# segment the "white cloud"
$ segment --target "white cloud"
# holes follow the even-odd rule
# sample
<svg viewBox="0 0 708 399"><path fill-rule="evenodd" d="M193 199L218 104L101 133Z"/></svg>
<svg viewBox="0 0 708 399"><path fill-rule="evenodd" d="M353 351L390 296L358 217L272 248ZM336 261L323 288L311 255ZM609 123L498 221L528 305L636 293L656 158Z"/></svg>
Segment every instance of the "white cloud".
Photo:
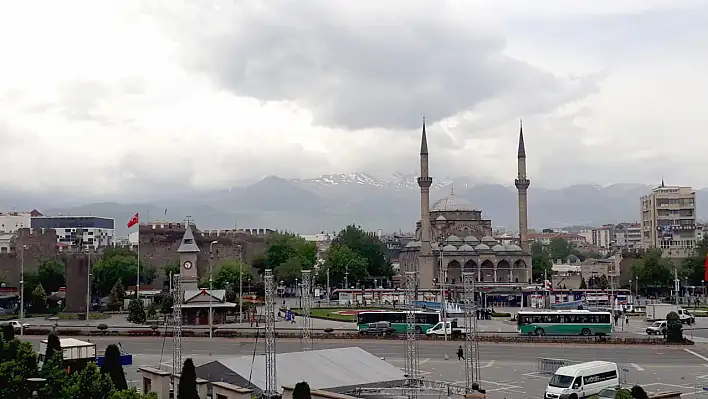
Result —
<svg viewBox="0 0 708 399"><path fill-rule="evenodd" d="M430 121L431 171L437 176L472 176L481 181L512 182L519 116L523 116L533 184L552 186L589 182L656 181L658 172L672 182L708 187L708 177L694 166L702 161L708 115L702 111L708 91L706 46L708 12L703 1L535 1L422 1L393 2L304 0L296 3L247 1L193 3L181 0L147 3L140 1L12 1L0 4L0 167L0 182L7 190L28 193L64 192L81 199L145 199L177 193L181 190L226 187L236 182L273 174L285 177L304 177L327 173L362 171L374 173L413 172L417 166L419 119L425 113Z"/></svg>

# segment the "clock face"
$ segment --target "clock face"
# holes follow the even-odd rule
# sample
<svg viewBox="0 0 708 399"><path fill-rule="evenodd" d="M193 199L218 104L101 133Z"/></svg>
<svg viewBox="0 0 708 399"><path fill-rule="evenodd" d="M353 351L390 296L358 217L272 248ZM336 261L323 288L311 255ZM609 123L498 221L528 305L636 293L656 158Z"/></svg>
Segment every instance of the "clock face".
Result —
<svg viewBox="0 0 708 399"><path fill-rule="evenodd" d="M183 265L185 269L191 269L192 265L193 264L189 261L185 261Z"/></svg>

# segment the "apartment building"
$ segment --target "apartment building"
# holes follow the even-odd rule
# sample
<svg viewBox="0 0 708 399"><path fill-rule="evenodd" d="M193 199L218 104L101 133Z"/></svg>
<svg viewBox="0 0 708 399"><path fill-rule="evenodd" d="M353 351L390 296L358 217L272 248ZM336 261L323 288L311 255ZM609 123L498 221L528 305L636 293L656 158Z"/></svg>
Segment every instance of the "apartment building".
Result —
<svg viewBox="0 0 708 399"><path fill-rule="evenodd" d="M640 223L628 223L624 222L619 224L615 228L615 247L627 250L634 250L642 248L642 231Z"/></svg>
<svg viewBox="0 0 708 399"><path fill-rule="evenodd" d="M640 200L642 249L661 248L665 256L673 258L682 258L691 255L696 244L696 193L691 187L667 186L663 182L660 186L655 188L648 195L642 196Z"/></svg>
<svg viewBox="0 0 708 399"><path fill-rule="evenodd" d="M607 249L612 245L615 240L614 235L614 227L604 226L603 227L583 230L577 234L584 237L587 244L595 247Z"/></svg>

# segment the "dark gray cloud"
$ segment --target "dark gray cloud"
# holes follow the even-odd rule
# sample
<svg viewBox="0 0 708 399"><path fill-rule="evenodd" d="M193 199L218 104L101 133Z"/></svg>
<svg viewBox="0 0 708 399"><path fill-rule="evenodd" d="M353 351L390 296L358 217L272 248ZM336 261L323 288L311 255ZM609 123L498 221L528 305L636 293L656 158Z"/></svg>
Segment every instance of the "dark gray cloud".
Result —
<svg viewBox="0 0 708 399"><path fill-rule="evenodd" d="M266 100L292 100L313 111L316 124L353 129L376 127L395 128L414 128L424 114L433 122L462 112L488 100L503 97L523 104L512 108L536 113L547 112L566 102L581 98L596 90L596 79L569 80L504 55L504 37L499 34L468 29L441 18L425 18L401 13L399 20L378 22L383 16L374 10L363 19L348 18L349 7L327 7L325 2L315 1L267 3L273 9L253 11L245 2L236 1L229 6L239 10L240 18L233 23L232 29L220 29L217 35L209 34L209 27L201 24L208 17L181 19L193 22L190 30L179 24L185 59L189 65L207 73L221 85L239 95ZM377 11L392 13L394 7ZM224 9L212 13L230 14Z"/></svg>

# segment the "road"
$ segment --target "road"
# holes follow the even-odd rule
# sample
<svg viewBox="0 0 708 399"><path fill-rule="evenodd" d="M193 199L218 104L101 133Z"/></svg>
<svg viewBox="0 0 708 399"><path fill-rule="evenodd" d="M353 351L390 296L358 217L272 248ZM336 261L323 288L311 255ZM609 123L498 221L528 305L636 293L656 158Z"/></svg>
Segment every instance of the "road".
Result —
<svg viewBox="0 0 708 399"><path fill-rule="evenodd" d="M694 393L696 382L703 387L702 379L708 384L708 346L700 345L688 348L679 347L563 345L542 344L538 345L480 343L481 374L483 383L491 399L540 397L549 377L536 373L537 359L541 357L570 359L577 361L602 360L617 362L625 369L629 383L640 382L648 391L662 391L677 390L687 393ZM96 345L100 354L108 344L120 342L122 349L134 355L134 365L126 369L127 375L132 384L138 385L140 378L137 365L150 365L169 370L171 366L172 338L132 337L96 337L91 339ZM199 365L210 361L238 356L250 356L264 353L263 342L250 339L229 339L183 338L183 360L190 357ZM422 374L426 378L460 383L464 381L464 366L453 357L459 342L421 341L418 348ZM340 340L321 340L314 343L315 349L358 346L399 367L404 367L404 341ZM276 349L278 353L298 351L301 346L299 340L278 340ZM27 337L37 347L42 337ZM450 355L451 360L443 360L446 352Z"/></svg>

